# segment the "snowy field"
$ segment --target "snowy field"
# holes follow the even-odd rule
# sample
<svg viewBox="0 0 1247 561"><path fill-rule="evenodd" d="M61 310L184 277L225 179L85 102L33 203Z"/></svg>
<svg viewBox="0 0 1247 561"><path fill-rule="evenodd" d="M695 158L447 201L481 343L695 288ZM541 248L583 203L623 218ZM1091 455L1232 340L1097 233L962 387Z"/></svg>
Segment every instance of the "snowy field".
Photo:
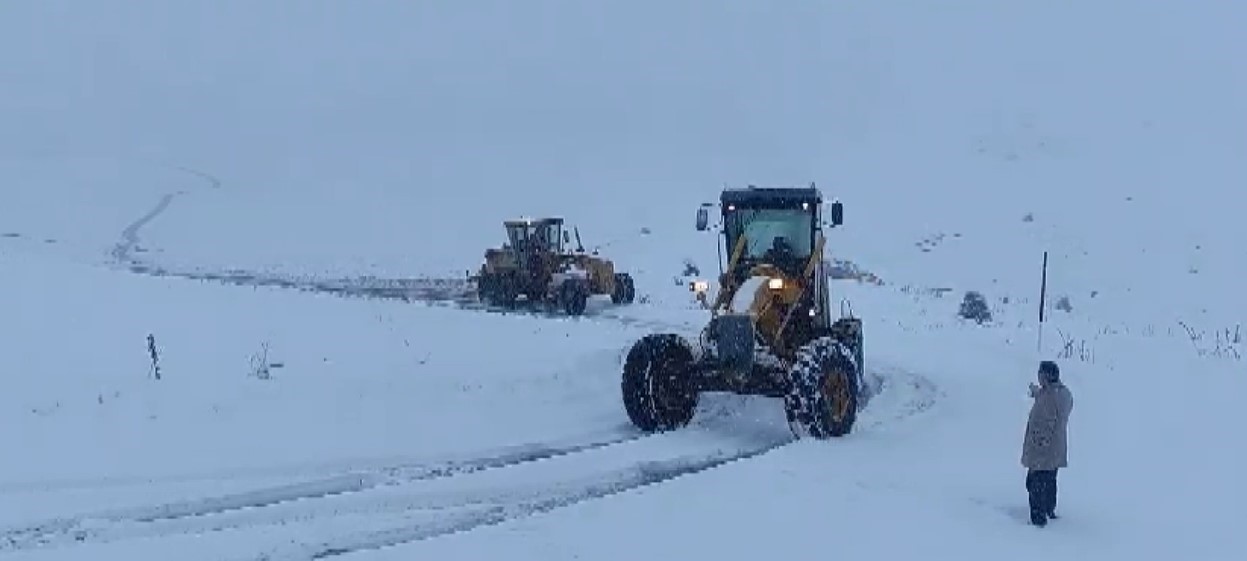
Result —
<svg viewBox="0 0 1247 561"><path fill-rule="evenodd" d="M1240 64L1247 10L1231 3L1102 2L1073 8L963 0L945 5L694 3L451 2L318 4L225 0L208 4L50 1L5 4L0 25L0 333L0 559L376 560L401 559L633 559L640 550L683 559L1161 559L1247 559L1240 514L1247 460L1240 403L1247 390L1242 208L1247 177L1247 76ZM619 398L620 361L632 341L654 331L694 332L705 320L680 282L687 259L708 279L717 273L714 237L693 230L694 210L726 185L803 185L811 181L846 205L846 226L831 232L828 253L877 275L882 284L838 281L832 291L865 320L867 369L884 384L849 437L823 442L792 441L778 400L709 396L688 429L647 437L631 429ZM254 278L303 285L362 276L457 280L503 238L502 219L564 215L584 239L637 278L638 303L621 307L596 301L582 319L493 314L437 302L366 299L248 284ZM1041 530L1027 525L1020 443L1039 359L1057 359L1076 400L1070 428L1070 467L1060 473L1059 520ZM983 292L995 317L983 326L958 319L957 307L968 290ZM1040 351L1036 318L1042 253L1049 252L1047 317ZM155 340L161 380L154 379L148 336Z"/></svg>

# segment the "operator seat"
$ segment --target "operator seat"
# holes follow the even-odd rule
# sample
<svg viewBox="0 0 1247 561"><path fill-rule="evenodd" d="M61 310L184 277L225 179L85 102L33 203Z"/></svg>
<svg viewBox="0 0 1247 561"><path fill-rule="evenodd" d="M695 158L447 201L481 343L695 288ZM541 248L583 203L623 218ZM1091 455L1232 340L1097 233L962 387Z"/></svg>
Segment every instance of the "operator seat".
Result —
<svg viewBox="0 0 1247 561"><path fill-rule="evenodd" d="M801 266L801 261L795 254L792 245L786 237L782 236L776 236L773 240L771 249L766 252L763 257L765 261L773 264L782 270L791 274L797 274Z"/></svg>

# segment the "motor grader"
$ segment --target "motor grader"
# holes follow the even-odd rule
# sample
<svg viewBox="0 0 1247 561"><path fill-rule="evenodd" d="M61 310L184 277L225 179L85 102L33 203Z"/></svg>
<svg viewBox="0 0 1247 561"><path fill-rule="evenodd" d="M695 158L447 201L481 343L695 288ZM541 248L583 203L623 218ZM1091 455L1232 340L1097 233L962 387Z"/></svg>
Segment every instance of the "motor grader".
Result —
<svg viewBox="0 0 1247 561"><path fill-rule="evenodd" d="M529 302L560 309L568 315L584 314L590 296L608 294L616 305L632 303L636 295L632 275L616 272L612 261L599 257L596 251L588 254L580 242L579 231L575 230L577 250L564 249L570 245L571 237L564 227L564 219L557 217L509 220L503 222L509 240L500 248L490 248L485 251L484 262L476 275L468 275L469 281L475 283L478 300L487 304L507 308L515 308L522 297Z"/></svg>
<svg viewBox="0 0 1247 561"><path fill-rule="evenodd" d="M830 438L850 433L864 397L863 340L861 320L849 314L833 320L830 308L829 278L823 256L825 244L822 194L813 183L807 188L790 187L726 189L720 195L720 265L719 290L710 308L711 317L696 339L673 333L647 334L633 345L626 356L621 381L622 398L628 416L637 427L651 433L681 428L691 422L702 392L721 392L782 398L790 428L799 437ZM843 206L837 201L830 205L830 228L843 224ZM708 203L698 210L697 230L709 230ZM722 250L726 249L730 258L724 270ZM708 290L704 281L697 290Z"/></svg>

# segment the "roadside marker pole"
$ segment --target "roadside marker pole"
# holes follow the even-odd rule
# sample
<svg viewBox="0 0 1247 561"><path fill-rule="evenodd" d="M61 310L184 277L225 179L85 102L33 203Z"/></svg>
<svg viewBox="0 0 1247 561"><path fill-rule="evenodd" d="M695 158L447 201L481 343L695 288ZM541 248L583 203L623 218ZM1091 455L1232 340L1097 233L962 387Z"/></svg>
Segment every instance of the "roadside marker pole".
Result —
<svg viewBox="0 0 1247 561"><path fill-rule="evenodd" d="M1048 253L1046 250L1043 255L1043 261L1041 277L1041 289L1039 301L1039 310L1038 339L1037 352L1042 355L1043 349L1043 332L1045 316L1046 280L1046 274L1048 262Z"/></svg>

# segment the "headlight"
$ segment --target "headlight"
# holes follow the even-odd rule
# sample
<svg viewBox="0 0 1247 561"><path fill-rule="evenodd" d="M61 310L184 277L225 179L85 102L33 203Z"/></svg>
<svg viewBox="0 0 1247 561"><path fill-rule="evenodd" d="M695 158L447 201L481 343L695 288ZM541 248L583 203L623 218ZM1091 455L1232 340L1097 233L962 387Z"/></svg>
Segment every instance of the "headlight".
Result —
<svg viewBox="0 0 1247 561"><path fill-rule="evenodd" d="M696 293L700 293L707 292L709 288L709 285L707 281L697 280L690 283L690 291Z"/></svg>
<svg viewBox="0 0 1247 561"><path fill-rule="evenodd" d="M781 290L784 285L783 278L772 278L768 280L768 288L775 290Z"/></svg>

